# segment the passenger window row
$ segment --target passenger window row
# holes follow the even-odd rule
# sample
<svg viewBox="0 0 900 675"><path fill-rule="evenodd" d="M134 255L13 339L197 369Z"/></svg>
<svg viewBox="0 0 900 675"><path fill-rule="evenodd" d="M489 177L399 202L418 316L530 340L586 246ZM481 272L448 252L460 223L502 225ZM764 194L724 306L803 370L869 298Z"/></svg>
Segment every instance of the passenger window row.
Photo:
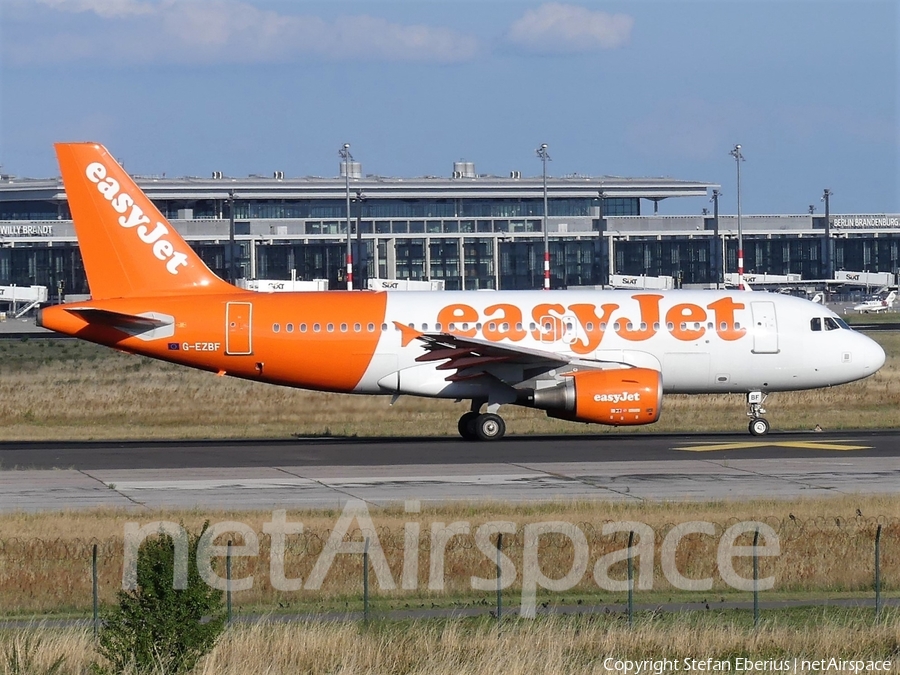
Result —
<svg viewBox="0 0 900 675"><path fill-rule="evenodd" d="M306 323L295 324L288 323L284 325L285 332L292 333L296 330L301 333L312 332L322 332L322 324L314 323L310 326ZM376 324L368 323L364 330L362 324L356 323L351 327L346 323L340 323L339 332L372 333L376 331ZM499 324L490 321L485 328L491 331L509 332L511 324L504 322ZM826 317L826 331L840 327L849 328L842 320L836 319L840 326L830 317ZM450 323L447 327L448 331L453 332L457 330L467 331L471 328L469 323ZM703 325L699 322L687 323L681 321L680 330L690 329L699 330ZM818 317L811 320L811 331L821 331L821 322ZM553 330L553 322L542 323L542 329L547 332ZM335 324L329 323L325 325L325 332L336 332ZM281 332L283 326L279 323L274 323L271 330L275 333ZM433 328L434 332L441 332L444 324L434 323ZM475 330L481 331L486 326L480 323L471 324ZM619 321L612 324L612 329L618 331L623 327ZM517 332L524 331L523 323L519 322L514 325ZM529 331L537 331L537 323L531 322L528 326ZM588 332L592 332L594 328L593 322L588 322L585 327ZM669 331L675 330L675 323L667 322L666 327ZM729 325L725 322L720 322L719 330L727 330ZM422 322L421 330L427 333L430 324ZM631 321L624 326L629 330L635 330L635 326ZM638 327L642 331L647 330L647 323L641 322ZM388 331L388 324L384 323L380 325L382 333ZM654 332L660 330L660 323L656 321L653 325ZM712 331L716 326L710 321L705 327ZM598 325L601 331L608 330L605 322ZM731 327L735 330L740 330L740 323L736 322ZM574 330L573 324L567 322L566 330ZM416 323L408 323L409 328L416 329ZM395 324L395 330L399 331L400 327Z"/></svg>
<svg viewBox="0 0 900 675"><path fill-rule="evenodd" d="M296 328L301 333L305 333L310 330L317 333L322 331L322 324L318 323L314 323L310 326L305 323L300 323ZM339 332L353 332L358 333L363 332L363 326L359 323L354 323L352 327L346 323L339 324ZM289 323L284 326L286 333L292 333L296 330L294 323ZM376 328L375 323L368 323L365 328L365 332L374 333ZM335 332L336 328L334 323L329 323L325 325L325 331L330 332ZM274 333L279 333L282 328L281 323L274 323L272 329ZM386 324L382 324L382 331L387 330Z"/></svg>

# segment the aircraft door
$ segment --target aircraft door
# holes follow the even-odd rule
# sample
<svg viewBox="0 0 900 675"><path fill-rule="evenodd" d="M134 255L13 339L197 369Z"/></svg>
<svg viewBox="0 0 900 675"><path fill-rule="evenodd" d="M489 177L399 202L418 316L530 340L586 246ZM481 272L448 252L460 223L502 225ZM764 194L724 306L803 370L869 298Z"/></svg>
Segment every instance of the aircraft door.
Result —
<svg viewBox="0 0 900 675"><path fill-rule="evenodd" d="M778 336L775 305L772 301L754 301L750 303L753 323L753 353L779 353Z"/></svg>
<svg viewBox="0 0 900 675"><path fill-rule="evenodd" d="M226 342L225 346L227 355L247 355L252 353L251 323L252 315L252 304L248 302L228 302L226 306Z"/></svg>

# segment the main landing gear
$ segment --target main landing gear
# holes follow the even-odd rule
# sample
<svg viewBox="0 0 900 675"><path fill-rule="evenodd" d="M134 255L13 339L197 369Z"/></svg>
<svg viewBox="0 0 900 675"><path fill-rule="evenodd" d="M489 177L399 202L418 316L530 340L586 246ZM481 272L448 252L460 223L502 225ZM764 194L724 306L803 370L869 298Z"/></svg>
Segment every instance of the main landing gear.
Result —
<svg viewBox="0 0 900 675"><path fill-rule="evenodd" d="M458 430L462 438L466 440L494 441L503 437L506 430L505 421L491 409L500 406L488 406L488 413L479 413L483 401L473 401L471 410L462 415L458 423Z"/></svg>
<svg viewBox="0 0 900 675"><path fill-rule="evenodd" d="M761 416L767 411L761 406L768 396L759 391L754 391L747 394L747 398L748 410L747 414L750 418L749 427L750 434L756 436L762 436L768 433L769 429L769 422Z"/></svg>

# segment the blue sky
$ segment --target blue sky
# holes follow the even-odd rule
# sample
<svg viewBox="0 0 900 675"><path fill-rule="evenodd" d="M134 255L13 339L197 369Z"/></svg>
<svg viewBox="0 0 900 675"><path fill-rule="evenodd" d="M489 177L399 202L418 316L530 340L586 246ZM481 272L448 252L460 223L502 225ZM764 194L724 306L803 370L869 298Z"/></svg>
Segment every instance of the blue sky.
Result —
<svg viewBox="0 0 900 675"><path fill-rule="evenodd" d="M835 213L900 213L900 51L898 47L899 3L892 1L783 1L549 2L420 0L416 2L268 2L247 0L0 0L0 161L4 173L38 178L58 175L51 143L64 140L94 140L104 143L133 173L208 176L213 169L237 176L281 170L290 176L338 174L338 148L346 141L365 172L392 176L449 175L455 160L473 161L479 173L539 175L534 149L544 141L550 146L550 174L662 176L722 183L722 211L735 211L735 162L727 153L736 142L743 145L743 205L746 213L804 213L830 187ZM697 199L663 202L662 213L698 212L709 204Z"/></svg>

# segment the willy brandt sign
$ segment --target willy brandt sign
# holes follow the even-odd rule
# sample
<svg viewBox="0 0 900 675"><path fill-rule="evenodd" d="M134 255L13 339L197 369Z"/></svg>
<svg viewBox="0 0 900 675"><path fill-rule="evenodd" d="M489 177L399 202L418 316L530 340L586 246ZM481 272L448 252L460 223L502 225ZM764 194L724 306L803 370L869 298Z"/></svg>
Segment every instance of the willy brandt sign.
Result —
<svg viewBox="0 0 900 675"><path fill-rule="evenodd" d="M380 590L417 590L420 582L420 551L428 552L427 590L444 591L446 581L445 562L449 543L458 536L466 540L466 545L478 551L498 574L468 578L472 591L504 590L519 581L521 589L521 617L535 618L538 588L553 592L566 592L589 578L602 590L616 592L653 589L657 568L674 589L705 592L713 588L714 576L689 577L675 564L680 545L687 537L705 536L715 548L715 572L726 585L741 591L773 589L775 576L755 579L740 575L735 560L753 556L770 557L782 554L778 534L765 522L749 521L734 523L718 536L715 524L704 521L683 522L668 529L659 548L659 566L655 564L657 534L650 525L635 521L606 522L599 531L604 538L634 532L634 544L594 556L582 526L565 521L540 521L521 525L509 520L489 521L476 526L464 520L451 523L435 522L423 534L421 524L411 517L404 525L401 569L392 570L380 538L364 500L349 500L325 539L306 578L288 576L286 564L291 540L304 532L304 523L289 521L285 510L273 510L270 522L263 523L262 532L270 538L268 579L277 592L319 591L339 556L361 556L366 549L375 580ZM235 520L209 525L198 542L196 560L199 576L213 589L242 591L254 588L254 575L227 580L216 573L214 559L227 556L229 547L214 544L225 536L240 538L242 544L230 547L231 557L260 557L260 534L251 527ZM173 540L175 556L173 587L187 588L189 557L189 536L184 527L169 520L146 523L126 522L124 539L123 590L136 588L138 551L145 538L164 534ZM566 551L565 562L552 574L541 563L541 555L553 546ZM499 533L516 539L521 556L514 560L495 545ZM621 579L611 568L630 558L636 562L634 580ZM409 500L404 507L407 514L419 514L419 501ZM756 547L737 543L753 538L758 533Z"/></svg>
<svg viewBox="0 0 900 675"><path fill-rule="evenodd" d="M44 224L40 225L26 224L12 225L4 224L0 224L0 237L19 237L42 236L54 236L53 225Z"/></svg>

